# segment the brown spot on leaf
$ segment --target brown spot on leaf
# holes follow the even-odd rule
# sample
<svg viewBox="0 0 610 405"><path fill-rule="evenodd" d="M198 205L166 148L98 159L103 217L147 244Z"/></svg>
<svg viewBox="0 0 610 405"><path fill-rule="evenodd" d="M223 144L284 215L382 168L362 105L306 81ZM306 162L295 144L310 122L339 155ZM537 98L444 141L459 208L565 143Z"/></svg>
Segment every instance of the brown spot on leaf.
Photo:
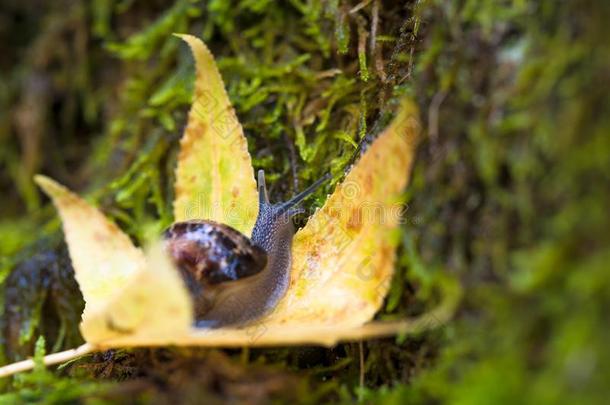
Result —
<svg viewBox="0 0 610 405"><path fill-rule="evenodd" d="M351 210L349 218L347 222L348 229L352 231L356 231L356 232L360 230L362 226L362 209L359 207L355 207L355 208Z"/></svg>
<svg viewBox="0 0 610 405"><path fill-rule="evenodd" d="M367 194L371 192L373 188L373 176L371 173L367 173L363 179L364 193Z"/></svg>

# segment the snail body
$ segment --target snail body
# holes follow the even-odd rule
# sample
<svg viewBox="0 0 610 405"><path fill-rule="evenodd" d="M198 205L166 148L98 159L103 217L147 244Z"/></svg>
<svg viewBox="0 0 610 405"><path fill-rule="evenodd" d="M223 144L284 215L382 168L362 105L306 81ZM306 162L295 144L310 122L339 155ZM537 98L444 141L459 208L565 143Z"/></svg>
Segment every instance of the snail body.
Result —
<svg viewBox="0 0 610 405"><path fill-rule="evenodd" d="M209 220L193 220L175 223L164 232L165 249L180 272L191 295L194 303L196 326L210 328L248 324L268 313L275 307L286 291L290 277L292 239L294 232L292 217L299 211L295 206L320 186L327 177L322 178L287 202L276 204L269 203L263 170L258 172L259 210L251 239L228 225Z"/></svg>

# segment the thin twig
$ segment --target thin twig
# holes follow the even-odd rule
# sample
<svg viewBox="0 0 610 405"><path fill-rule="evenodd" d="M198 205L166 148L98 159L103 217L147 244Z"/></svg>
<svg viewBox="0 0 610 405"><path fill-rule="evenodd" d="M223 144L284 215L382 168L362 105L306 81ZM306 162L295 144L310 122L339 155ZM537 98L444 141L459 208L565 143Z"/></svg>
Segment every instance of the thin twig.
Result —
<svg viewBox="0 0 610 405"><path fill-rule="evenodd" d="M86 343L76 348L48 355L43 358L43 363L46 365L52 365L66 362L97 350L96 346ZM30 370L35 367L35 361L32 359L28 359L0 367L0 378L9 376L21 372Z"/></svg>
<svg viewBox="0 0 610 405"><path fill-rule="evenodd" d="M350 15L351 14L355 14L356 13L363 8L370 4L372 0L366 0L356 5L356 6L349 10Z"/></svg>
<svg viewBox="0 0 610 405"><path fill-rule="evenodd" d="M439 90L433 97L430 103L428 114L428 119L429 137L432 144L436 144L438 137L438 125L439 113L440 107L447 95L447 90Z"/></svg>
<svg viewBox="0 0 610 405"><path fill-rule="evenodd" d="M376 48L376 39L378 27L379 19L379 0L375 0L373 3L371 13L372 16L371 21L371 31L370 46L372 56L375 52Z"/></svg>

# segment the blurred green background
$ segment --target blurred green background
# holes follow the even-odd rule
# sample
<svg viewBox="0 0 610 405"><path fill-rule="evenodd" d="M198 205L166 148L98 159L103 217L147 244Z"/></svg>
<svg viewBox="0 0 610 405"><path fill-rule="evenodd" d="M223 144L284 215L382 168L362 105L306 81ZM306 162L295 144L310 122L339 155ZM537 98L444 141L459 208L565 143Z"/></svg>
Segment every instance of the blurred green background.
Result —
<svg viewBox="0 0 610 405"><path fill-rule="evenodd" d="M32 183L33 173L44 173L85 195L139 242L171 223L173 167L192 92L193 65L189 52L171 32L187 32L204 38L214 53L246 133L254 165L270 174L271 192L279 201L330 170L337 181L360 140L372 139L385 125L400 97L413 97L420 108L425 133L407 192L408 212L400 233L399 260L391 291L378 318L397 319L421 314L447 299L448 286L458 282L464 296L451 322L414 335L322 348L288 348L220 351L181 349L110 351L81 359L56 370L43 369L2 381L0 403L217 403L317 402L507 404L607 403L610 392L610 235L610 99L610 5L607 1L463 0L459 1L253 0L225 1L61 0L0 1L0 201L1 363L79 345L78 325L82 303L65 250L57 214ZM308 204L320 207L330 185Z"/></svg>

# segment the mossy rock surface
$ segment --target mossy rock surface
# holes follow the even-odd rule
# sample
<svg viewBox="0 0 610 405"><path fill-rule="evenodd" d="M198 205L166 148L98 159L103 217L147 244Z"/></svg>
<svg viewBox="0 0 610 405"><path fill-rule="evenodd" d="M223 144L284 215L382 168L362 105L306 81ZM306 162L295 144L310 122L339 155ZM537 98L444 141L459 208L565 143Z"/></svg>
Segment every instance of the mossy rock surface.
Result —
<svg viewBox="0 0 610 405"><path fill-rule="evenodd" d="M178 145L192 94L193 67L189 52L171 32L187 32L203 38L215 55L248 140L255 167L266 169L274 201L285 198L330 170L337 181L361 142L365 146L387 123L400 97L414 97L420 108L425 133L406 195L409 207L400 235L398 268L380 318L394 319L421 314L438 303L445 280L459 280L465 296L453 321L419 335L340 345L333 349L291 348L222 351L165 349L104 352L55 369L37 371L2 382L1 402L189 403L203 400L256 403L279 402L454 403L603 403L609 394L610 362L608 315L610 308L609 238L610 116L609 8L602 0L581 2L464 0L459 2L296 0L281 3L264 0L93 1L4 2L0 11L0 144L2 198L0 204L0 279L2 283L1 360L6 363L32 355L72 347L81 341L77 326L82 300L71 274L56 213L33 185L32 175L43 171L96 203L139 244L171 223L172 186ZM320 207L331 185L307 201L308 208Z"/></svg>

